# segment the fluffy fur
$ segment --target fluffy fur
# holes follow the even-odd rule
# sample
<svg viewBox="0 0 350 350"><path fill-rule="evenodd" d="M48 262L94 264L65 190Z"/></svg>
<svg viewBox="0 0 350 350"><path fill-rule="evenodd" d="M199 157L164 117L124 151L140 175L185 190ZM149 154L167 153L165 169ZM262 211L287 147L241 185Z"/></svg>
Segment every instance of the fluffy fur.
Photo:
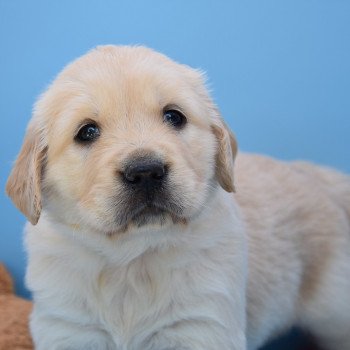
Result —
<svg viewBox="0 0 350 350"><path fill-rule="evenodd" d="M26 227L26 245L29 256L27 283L33 293L35 304L31 319L31 329L37 350L97 349L140 350L255 350L273 336L296 324L312 332L328 350L350 350L350 178L333 170L302 163L282 163L266 157L239 154L235 163L235 185L233 179L233 163L237 149L234 137L223 122L206 89L201 73L146 48L106 46L95 49L66 67L38 101L21 151L8 182L7 190L16 205L30 220ZM140 224L136 208L143 206L125 188L119 176L124 164L136 152L154 153L169 166L166 203L161 204L166 214ZM96 141L86 146L73 140L79 127L88 121L95 121L100 127L102 133ZM180 109L189 120L183 129L176 130L162 120L162 112L167 105Z"/></svg>

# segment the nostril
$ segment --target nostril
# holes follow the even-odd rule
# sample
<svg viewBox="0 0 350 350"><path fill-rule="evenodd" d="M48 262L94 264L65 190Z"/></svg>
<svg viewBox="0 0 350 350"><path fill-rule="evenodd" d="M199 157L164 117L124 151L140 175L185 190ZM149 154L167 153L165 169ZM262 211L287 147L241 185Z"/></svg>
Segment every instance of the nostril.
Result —
<svg viewBox="0 0 350 350"><path fill-rule="evenodd" d="M132 173L128 172L124 173L124 176L127 181L133 184L136 184L141 181L141 177Z"/></svg>
<svg viewBox="0 0 350 350"><path fill-rule="evenodd" d="M156 180L162 180L165 175L166 171L165 166L161 165L159 166L154 168L151 174L152 178Z"/></svg>

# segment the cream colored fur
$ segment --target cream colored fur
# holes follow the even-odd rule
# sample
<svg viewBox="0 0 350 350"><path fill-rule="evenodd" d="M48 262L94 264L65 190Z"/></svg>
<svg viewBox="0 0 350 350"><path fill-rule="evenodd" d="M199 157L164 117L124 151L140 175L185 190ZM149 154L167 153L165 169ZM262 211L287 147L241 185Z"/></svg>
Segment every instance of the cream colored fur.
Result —
<svg viewBox="0 0 350 350"><path fill-rule="evenodd" d="M8 181L7 190L17 206L30 220L26 227L26 245L29 257L27 283L33 294L35 304L31 319L31 330L37 350L231 350L256 349L269 339L296 324L312 332L327 350L350 350L350 178L333 170L302 163L285 163L261 156L239 154L233 166L237 148L234 137L221 119L205 87L202 74L143 47L98 47L68 66L41 97L36 105L23 147ZM126 207L120 196L124 191L118 174L124 161L137 151L153 152L170 164L169 175L172 196L181 202L183 209L176 222L169 216L165 222L138 227L131 221L121 227L114 218ZM102 127L99 139L91 145L78 145L73 137L86 119L95 121ZM175 130L162 121L162 110L167 105L177 105L189 120L183 130Z"/></svg>

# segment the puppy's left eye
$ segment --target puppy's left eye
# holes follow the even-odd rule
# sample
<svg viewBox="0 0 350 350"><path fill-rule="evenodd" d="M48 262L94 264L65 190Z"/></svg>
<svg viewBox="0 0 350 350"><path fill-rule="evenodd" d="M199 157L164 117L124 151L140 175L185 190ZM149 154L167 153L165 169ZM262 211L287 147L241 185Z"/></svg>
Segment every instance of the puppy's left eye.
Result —
<svg viewBox="0 0 350 350"><path fill-rule="evenodd" d="M100 131L97 125L92 123L90 123L81 127L76 136L75 135L75 140L79 142L88 143L93 141L97 139L100 135Z"/></svg>
<svg viewBox="0 0 350 350"><path fill-rule="evenodd" d="M172 109L164 111L163 116L163 121L167 123L178 129L182 128L186 123L187 121L186 117L179 111L177 110Z"/></svg>

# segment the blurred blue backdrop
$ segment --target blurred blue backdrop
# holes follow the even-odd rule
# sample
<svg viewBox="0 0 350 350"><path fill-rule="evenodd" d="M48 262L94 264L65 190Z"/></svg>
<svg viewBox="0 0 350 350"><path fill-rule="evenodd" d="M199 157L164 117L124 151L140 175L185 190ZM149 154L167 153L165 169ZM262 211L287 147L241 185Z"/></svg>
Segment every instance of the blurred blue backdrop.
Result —
<svg viewBox="0 0 350 350"><path fill-rule="evenodd" d="M181 0L174 1L156 0L123 0L64 0L56 1L34 0L0 0L0 87L1 153L0 184L3 189L14 158L19 150L34 101L66 63L95 46L102 44L144 44L162 52L176 60L206 70L214 97L224 116L238 137L240 149L269 154L282 159L306 159L350 172L350 0L233 0L229 1ZM29 296L23 285L25 258L22 246L22 229L25 219L4 195L2 189L0 199L1 211L0 258L15 277L18 294Z"/></svg>

